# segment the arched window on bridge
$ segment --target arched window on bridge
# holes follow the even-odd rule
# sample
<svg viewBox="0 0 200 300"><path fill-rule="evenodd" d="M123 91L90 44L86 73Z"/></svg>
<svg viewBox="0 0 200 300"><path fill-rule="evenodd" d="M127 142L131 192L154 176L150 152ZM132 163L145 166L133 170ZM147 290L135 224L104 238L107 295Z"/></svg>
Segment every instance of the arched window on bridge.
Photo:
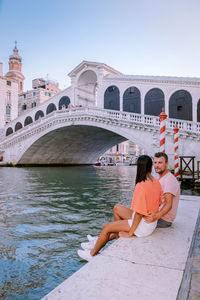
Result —
<svg viewBox="0 0 200 300"><path fill-rule="evenodd" d="M165 106L164 94L162 90L158 88L154 88L150 90L149 90L146 95L145 97L144 104L144 113L147 115L160 116L158 115L162 112L162 108L166 107Z"/></svg>
<svg viewBox="0 0 200 300"><path fill-rule="evenodd" d="M87 70L83 72L78 79L77 84L77 88L75 92L76 94L78 103L76 104L83 106L83 107L88 106L92 107L96 106L97 96L97 77L96 73L92 70Z"/></svg>
<svg viewBox="0 0 200 300"><path fill-rule="evenodd" d="M67 108L68 108L68 107L70 103L70 98L67 96L63 96L59 101L59 105L58 106L60 111L63 107Z"/></svg>
<svg viewBox="0 0 200 300"><path fill-rule="evenodd" d="M120 110L120 95L119 90L117 86L109 86L106 90L104 94L104 108L107 109L116 110Z"/></svg>
<svg viewBox="0 0 200 300"><path fill-rule="evenodd" d="M33 121L31 117L30 116L26 117L26 118L24 122L24 126L26 126L32 123Z"/></svg>
<svg viewBox="0 0 200 300"><path fill-rule="evenodd" d="M127 89L126 90L123 95L123 111L128 112L137 113L141 113L141 97L139 89L135 87L132 86Z"/></svg>
<svg viewBox="0 0 200 300"><path fill-rule="evenodd" d="M52 103L48 105L46 112L46 114L50 114L52 112L56 110L56 105L53 103Z"/></svg>
<svg viewBox="0 0 200 300"><path fill-rule="evenodd" d="M35 121L36 121L40 118L44 117L44 115L43 111L40 110L36 112L35 117Z"/></svg>
<svg viewBox="0 0 200 300"><path fill-rule="evenodd" d="M6 131L6 136L7 136L13 133L13 130L10 126Z"/></svg>
<svg viewBox="0 0 200 300"><path fill-rule="evenodd" d="M200 98L197 105L197 122L200 122Z"/></svg>
<svg viewBox="0 0 200 300"><path fill-rule="evenodd" d="M17 122L15 126L15 132L22 128L23 127L21 123L22 122Z"/></svg>
<svg viewBox="0 0 200 300"><path fill-rule="evenodd" d="M170 96L169 105L169 117L172 118L192 121L192 97L188 91L184 90L179 90L172 94L171 98Z"/></svg>

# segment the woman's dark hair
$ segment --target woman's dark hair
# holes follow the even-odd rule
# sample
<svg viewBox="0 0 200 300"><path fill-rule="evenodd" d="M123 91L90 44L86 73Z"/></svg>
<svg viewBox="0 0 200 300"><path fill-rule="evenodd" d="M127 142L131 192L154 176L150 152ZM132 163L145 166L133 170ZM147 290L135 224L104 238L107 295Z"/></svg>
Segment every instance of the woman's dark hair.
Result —
<svg viewBox="0 0 200 300"><path fill-rule="evenodd" d="M151 157L150 157L146 155L141 155L137 160L137 171L135 184L140 183L138 182L145 181L147 178L147 174L152 172L152 161Z"/></svg>

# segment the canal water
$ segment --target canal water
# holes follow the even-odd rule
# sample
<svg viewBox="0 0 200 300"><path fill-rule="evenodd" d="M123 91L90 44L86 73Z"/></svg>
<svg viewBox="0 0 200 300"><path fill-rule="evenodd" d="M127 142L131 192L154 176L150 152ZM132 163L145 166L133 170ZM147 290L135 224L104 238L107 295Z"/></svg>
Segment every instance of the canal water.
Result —
<svg viewBox="0 0 200 300"><path fill-rule="evenodd" d="M100 167L84 166L86 167L66 167L16 168L0 168L0 299L9 299L25 300L40 299L85 264L76 254L81 242L86 241L86 234L97 235L100 231L102 224L112 220L112 209L115 203L119 203L130 206L134 185L136 170L134 166ZM196 190L184 189L181 193L200 195Z"/></svg>

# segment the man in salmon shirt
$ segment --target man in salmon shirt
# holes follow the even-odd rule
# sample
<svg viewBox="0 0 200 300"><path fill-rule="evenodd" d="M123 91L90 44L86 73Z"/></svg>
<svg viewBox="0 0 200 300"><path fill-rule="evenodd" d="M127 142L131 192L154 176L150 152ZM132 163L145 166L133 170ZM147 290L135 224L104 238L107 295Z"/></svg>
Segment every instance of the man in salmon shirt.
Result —
<svg viewBox="0 0 200 300"><path fill-rule="evenodd" d="M145 216L145 220L148 224L155 221L158 220L157 227L162 228L170 227L176 216L180 195L180 186L177 180L168 170L168 156L162 152L157 152L154 157L154 167L155 171L159 174L159 180L162 187L162 203L158 213L150 212L146 218ZM131 214L132 214L132 210L122 205L116 204L113 209L114 219L115 221L125 219L129 219Z"/></svg>

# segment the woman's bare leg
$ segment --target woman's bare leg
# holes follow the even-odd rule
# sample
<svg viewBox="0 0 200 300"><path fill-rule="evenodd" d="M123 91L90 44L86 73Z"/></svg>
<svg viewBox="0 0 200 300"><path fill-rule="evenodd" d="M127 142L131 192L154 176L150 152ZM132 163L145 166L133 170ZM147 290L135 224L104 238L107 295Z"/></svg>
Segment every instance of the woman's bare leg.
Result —
<svg viewBox="0 0 200 300"><path fill-rule="evenodd" d="M107 243L109 239L110 233L117 233L121 231L129 232L130 228L129 224L127 220L119 220L121 221L111 222L104 225L102 230L94 247L91 251L90 253L92 256L96 255L103 246Z"/></svg>
<svg viewBox="0 0 200 300"><path fill-rule="evenodd" d="M110 241L114 239L118 239L119 238L119 234L117 233L110 233L108 241Z"/></svg>
<svg viewBox="0 0 200 300"><path fill-rule="evenodd" d="M116 204L113 209L113 211L114 221L125 220L131 219L132 217L133 211L129 208L125 206L118 204Z"/></svg>
<svg viewBox="0 0 200 300"><path fill-rule="evenodd" d="M131 219L132 217L133 211L127 207L119 204L116 204L113 209L113 211L114 221L125 220ZM109 241L114 239L118 239L119 237L118 233L111 233L109 237Z"/></svg>

